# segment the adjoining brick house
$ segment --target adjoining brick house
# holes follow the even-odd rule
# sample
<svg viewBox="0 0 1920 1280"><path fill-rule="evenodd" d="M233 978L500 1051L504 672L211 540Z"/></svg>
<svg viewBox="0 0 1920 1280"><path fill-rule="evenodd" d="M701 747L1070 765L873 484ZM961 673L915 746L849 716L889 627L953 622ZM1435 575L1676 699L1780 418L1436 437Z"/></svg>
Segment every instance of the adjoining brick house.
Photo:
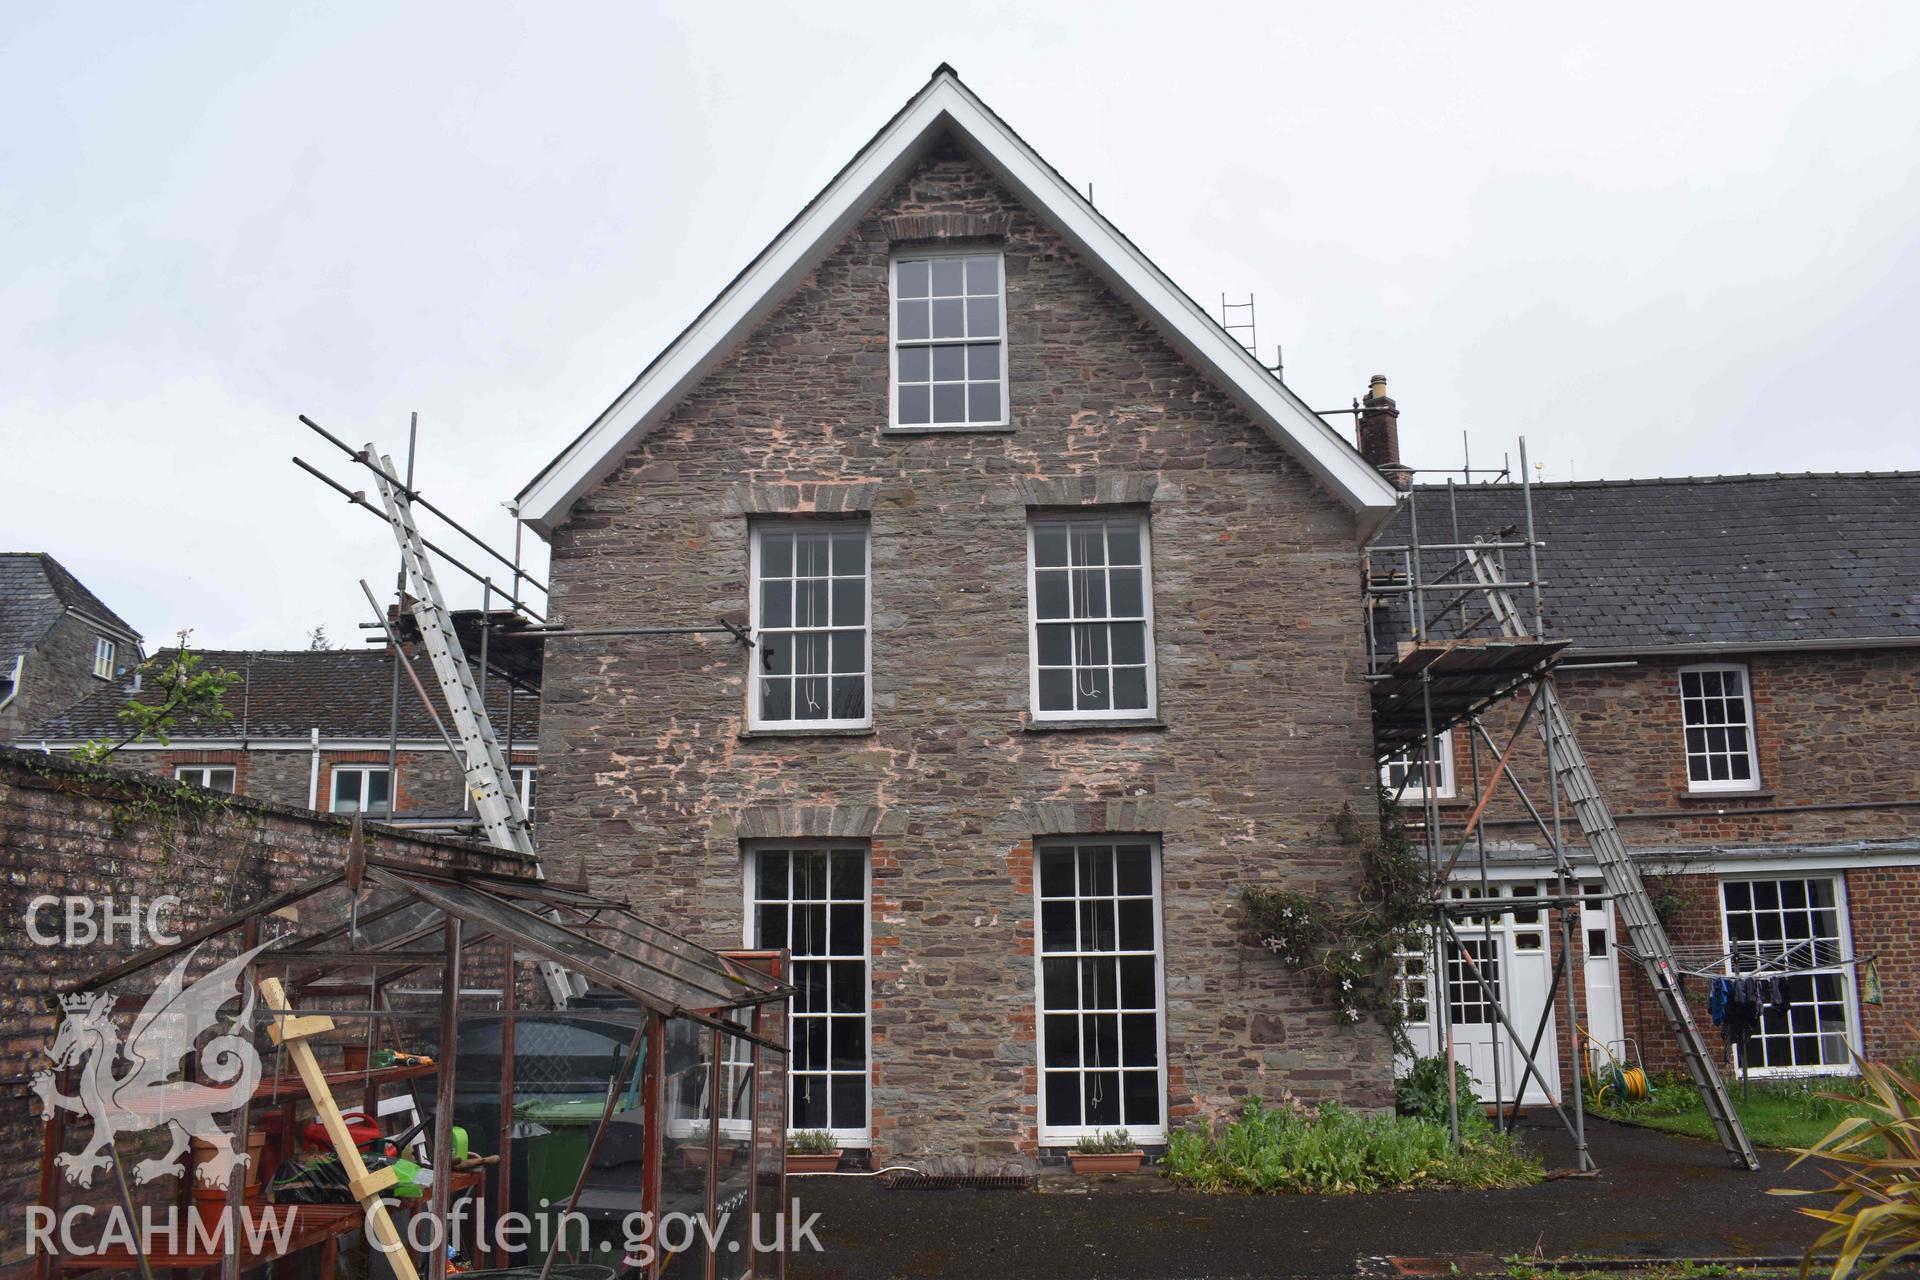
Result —
<svg viewBox="0 0 1920 1280"><path fill-rule="evenodd" d="M1547 634L1572 641L1557 682L1583 751L1689 967L1704 968L1739 948L1741 969L1759 955L1793 951L1786 1009L1767 1014L1750 1056L1753 1075L1848 1072L1853 1054L1899 1059L1920 1043L1920 709L1920 474L1733 476L1534 486ZM1625 931L1597 895L1581 913L1574 1015L1603 1044L1636 1047L1654 1070L1679 1069L1672 1038L1637 967L1614 952ZM1536 1018L1558 947L1558 923L1523 908L1495 929L1509 1010ZM1552 862L1537 829L1507 792L1489 809L1493 892L1522 897L1552 889ZM1444 847L1455 845L1471 799L1470 736L1463 726L1448 735L1437 776ZM1514 486L1471 486L1454 490L1463 538L1522 526L1522 501ZM1455 973L1455 1043L1490 1088L1493 1031L1464 974ZM1547 799L1543 751L1520 754L1514 772L1540 804ZM1445 526L1450 514L1444 490L1422 488L1421 519ZM1455 894L1479 892L1472 852L1455 872ZM1504 744L1515 707L1487 718L1492 738ZM1599 879L1569 820L1583 884ZM1704 979L1688 985L1712 1042ZM1561 1074L1571 1065L1564 1017L1556 1019ZM1428 1051L1442 1043L1438 1026L1419 1025L1416 1037ZM1410 518L1403 513L1382 539L1404 543ZM1416 1010L1431 1012L1424 980L1410 990ZM1502 1060L1503 1091L1511 1093L1519 1061ZM1482 744L1477 763L1485 775L1494 757Z"/></svg>
<svg viewBox="0 0 1920 1280"><path fill-rule="evenodd" d="M223 701L232 718L219 724L182 723L166 743L129 744L114 756L115 764L284 805L338 813L365 812L397 825L445 830L472 825L460 768L403 675L398 704L398 751L390 773L394 667L388 650L195 651L207 669L226 669L240 676ZM137 693L125 677L105 683L77 704L32 726L18 745L65 753L91 740L116 741L126 730L116 714L132 696L151 696L151 685ZM510 719L506 684L496 677L487 684L489 711L504 746L512 732L511 762L523 803L537 809L538 698L527 692L514 693ZM417 654L409 658L425 689L438 688L429 661Z"/></svg>
<svg viewBox="0 0 1920 1280"><path fill-rule="evenodd" d="M521 494L521 515L552 544L553 611L573 628L685 624L744 614L755 648L719 636L552 640L547 647L542 718L544 848L562 850L709 944L790 947L799 959L791 1122L926 1168L1017 1168L1093 1129L1124 1126L1149 1145L1189 1118L1283 1091L1376 1106L1390 1099L1390 1043L1378 1025L1343 1025L1336 1009L1241 934L1236 897L1250 883L1353 889L1357 868L1330 828L1342 808L1372 809L1375 781L1357 604L1357 548L1393 510L1396 493L1366 461L1203 313L944 68L599 420Z"/></svg>
<svg viewBox="0 0 1920 1280"><path fill-rule="evenodd" d="M141 636L51 555L34 553L0 553L0 744L12 741L31 723L60 713L141 662Z"/></svg>

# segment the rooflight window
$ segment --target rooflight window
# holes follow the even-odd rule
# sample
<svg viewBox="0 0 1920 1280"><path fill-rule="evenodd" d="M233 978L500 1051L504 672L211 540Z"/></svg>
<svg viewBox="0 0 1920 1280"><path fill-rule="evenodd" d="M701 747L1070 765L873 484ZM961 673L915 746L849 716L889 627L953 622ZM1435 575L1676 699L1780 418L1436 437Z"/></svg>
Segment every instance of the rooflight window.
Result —
<svg viewBox="0 0 1920 1280"><path fill-rule="evenodd" d="M1004 348L1005 314L1001 256L997 253L897 258L893 264L892 330L894 362L893 425L900 427L957 428L1006 425L1007 419Z"/></svg>

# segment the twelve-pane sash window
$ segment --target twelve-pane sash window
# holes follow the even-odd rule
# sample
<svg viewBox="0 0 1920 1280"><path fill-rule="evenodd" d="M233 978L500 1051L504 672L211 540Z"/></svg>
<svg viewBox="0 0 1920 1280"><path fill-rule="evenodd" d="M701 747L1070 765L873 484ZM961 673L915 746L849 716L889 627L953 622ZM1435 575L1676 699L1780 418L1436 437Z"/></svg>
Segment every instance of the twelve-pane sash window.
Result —
<svg viewBox="0 0 1920 1280"><path fill-rule="evenodd" d="M868 1000L866 851L859 848L796 847L755 849L750 871L752 946L765 949L788 948L792 961L790 980L797 990L792 999L789 1125L794 1129L829 1129L845 1139L864 1140L867 1134L867 1012Z"/></svg>
<svg viewBox="0 0 1920 1280"><path fill-rule="evenodd" d="M893 264L894 425L958 427L1005 424L1006 414L1001 259L997 253L899 258Z"/></svg>
<svg viewBox="0 0 1920 1280"><path fill-rule="evenodd" d="M1068 1137L1082 1131L1125 1126L1136 1137L1151 1136L1163 1130L1161 941L1154 846L1147 842L1062 843L1036 848L1041 976L1042 1130L1051 1137Z"/></svg>
<svg viewBox="0 0 1920 1280"><path fill-rule="evenodd" d="M1035 518L1030 525L1034 711L1041 718L1106 718L1149 715L1154 711L1149 558L1146 517L1132 514L1099 517Z"/></svg>
<svg viewBox="0 0 1920 1280"><path fill-rule="evenodd" d="M1759 1033L1747 1041L1752 1069L1774 1072L1830 1072L1850 1068L1852 1039L1848 994L1848 951L1835 879L1828 877L1722 881L1722 901L1728 950L1735 973L1785 970L1780 979L1784 1004L1763 1011Z"/></svg>
<svg viewBox="0 0 1920 1280"><path fill-rule="evenodd" d="M869 722L868 599L868 531L863 525L837 524L756 526L753 537L753 689L750 721L757 726L863 726Z"/></svg>
<svg viewBox="0 0 1920 1280"><path fill-rule="evenodd" d="M1743 790L1758 787L1758 776L1753 757L1751 708L1748 693L1746 669L1732 665L1682 669L1680 679L1689 790Z"/></svg>

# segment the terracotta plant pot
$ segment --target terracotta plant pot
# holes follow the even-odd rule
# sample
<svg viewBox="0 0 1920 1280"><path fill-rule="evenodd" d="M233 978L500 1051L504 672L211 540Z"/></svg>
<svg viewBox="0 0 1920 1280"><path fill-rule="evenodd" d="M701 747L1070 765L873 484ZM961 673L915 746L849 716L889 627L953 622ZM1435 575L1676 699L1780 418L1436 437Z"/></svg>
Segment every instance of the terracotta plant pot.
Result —
<svg viewBox="0 0 1920 1280"><path fill-rule="evenodd" d="M826 1153L798 1153L790 1152L786 1154L786 1170L788 1174L833 1172L837 1167L843 1154L842 1149L836 1148Z"/></svg>
<svg viewBox="0 0 1920 1280"><path fill-rule="evenodd" d="M703 1168L707 1166L709 1158L709 1149L704 1146L685 1146L680 1149L685 1165L694 1168ZM717 1164L721 1168L729 1167L734 1161L735 1147L727 1145L719 1148Z"/></svg>
<svg viewBox="0 0 1920 1280"><path fill-rule="evenodd" d="M1138 1170L1144 1158L1144 1151L1134 1150L1125 1152L1103 1153L1089 1153L1069 1152L1068 1156L1074 1171L1079 1174L1119 1173L1130 1173Z"/></svg>

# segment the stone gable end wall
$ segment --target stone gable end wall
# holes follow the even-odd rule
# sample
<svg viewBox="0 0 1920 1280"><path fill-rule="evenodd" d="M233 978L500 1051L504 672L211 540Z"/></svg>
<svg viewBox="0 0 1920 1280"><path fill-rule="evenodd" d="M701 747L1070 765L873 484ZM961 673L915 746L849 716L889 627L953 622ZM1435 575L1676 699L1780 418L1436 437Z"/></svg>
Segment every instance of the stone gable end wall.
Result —
<svg viewBox="0 0 1920 1280"><path fill-rule="evenodd" d="M1019 1165L1036 1155L1032 862L1035 837L1080 832L1152 833L1162 839L1169 1101L1174 1122L1284 1090L1378 1106L1390 1098L1390 1052L1383 1030L1335 1026L1334 1010L1239 935L1237 892L1254 881L1352 891L1357 862L1329 831L1341 807L1373 805L1352 516L972 161L948 146L919 166L575 511L553 539L554 612L576 627L701 624L746 609L750 519L770 513L871 522L875 728L872 733L806 737L744 735L747 656L725 636L567 640L549 644L542 715L543 846L565 861L584 851L592 870L712 945L741 940L743 841L809 832L867 846L873 869L873 1156L947 1168ZM1105 504L1150 511L1161 729L1089 732L1028 731L1026 536L1028 508ZM954 435L887 435L889 235L930 213L966 215L967 226L1004 226L1012 429Z"/></svg>

